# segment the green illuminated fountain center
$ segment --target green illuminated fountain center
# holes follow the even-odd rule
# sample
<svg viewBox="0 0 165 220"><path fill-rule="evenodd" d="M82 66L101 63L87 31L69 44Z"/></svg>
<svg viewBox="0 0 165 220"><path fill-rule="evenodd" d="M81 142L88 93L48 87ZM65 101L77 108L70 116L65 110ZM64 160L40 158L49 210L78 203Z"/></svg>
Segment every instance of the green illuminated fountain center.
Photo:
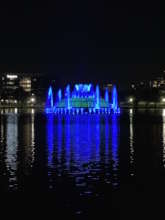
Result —
<svg viewBox="0 0 165 220"><path fill-rule="evenodd" d="M80 98L75 97L73 98L74 97L70 98L70 104L72 107L73 108L95 108L96 102L95 98L90 97L86 98L84 98L80 97ZM56 108L66 108L66 99L62 99L61 101L56 104ZM102 98L100 98L100 108L107 108L109 107L109 103L107 102Z"/></svg>

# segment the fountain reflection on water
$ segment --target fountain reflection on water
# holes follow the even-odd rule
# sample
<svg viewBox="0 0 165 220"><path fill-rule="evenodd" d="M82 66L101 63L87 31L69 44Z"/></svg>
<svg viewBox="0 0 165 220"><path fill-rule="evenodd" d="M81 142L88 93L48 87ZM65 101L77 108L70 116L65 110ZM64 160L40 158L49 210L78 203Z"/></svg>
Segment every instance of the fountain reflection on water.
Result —
<svg viewBox="0 0 165 220"><path fill-rule="evenodd" d="M58 175L63 176L65 171L65 173L75 179L76 186L85 186L87 182L86 178L90 178L94 182L99 181L101 173L105 171L101 165L104 161L106 169L106 182L108 183L112 183L113 187L118 186L119 182L118 173L119 167L118 144L119 134L120 136L119 130L118 117L114 115L114 118L108 118L101 115L95 115L91 116L87 115L78 115L73 117L69 116L66 117L60 116L57 118L52 115L48 115L47 125L48 161L48 166L51 170L50 177L49 181L51 182L52 176L54 172L58 172ZM55 157L56 162L52 163L53 159L53 155L57 155ZM105 136L105 143L102 143L102 137ZM83 188L81 193L85 193L86 188ZM111 167L112 160L114 165Z"/></svg>

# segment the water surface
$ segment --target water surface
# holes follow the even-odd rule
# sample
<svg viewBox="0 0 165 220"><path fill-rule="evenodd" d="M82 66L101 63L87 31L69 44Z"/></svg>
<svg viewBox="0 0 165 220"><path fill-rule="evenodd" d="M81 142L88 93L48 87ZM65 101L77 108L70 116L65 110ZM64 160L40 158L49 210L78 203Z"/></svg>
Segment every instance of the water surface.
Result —
<svg viewBox="0 0 165 220"><path fill-rule="evenodd" d="M158 192L163 192L165 180L164 170L165 162L165 110L140 110L136 111L131 109L122 111L120 116L115 115L107 116L96 115L70 116L60 116L46 115L41 112L37 112L33 109L26 112L22 112L17 109L9 110L1 110L0 119L0 192L7 192L11 191L18 192L50 192L54 193L56 198L62 206L74 213L80 214L86 212L94 207L96 202L104 204L107 198L111 198L114 203L119 205L124 200L123 196L130 196L134 193Z"/></svg>

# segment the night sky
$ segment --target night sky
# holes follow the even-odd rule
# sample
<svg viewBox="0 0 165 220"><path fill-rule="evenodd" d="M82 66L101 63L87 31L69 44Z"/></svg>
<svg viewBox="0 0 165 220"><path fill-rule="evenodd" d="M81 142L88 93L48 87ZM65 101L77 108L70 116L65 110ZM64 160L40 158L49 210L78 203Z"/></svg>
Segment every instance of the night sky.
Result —
<svg viewBox="0 0 165 220"><path fill-rule="evenodd" d="M29 3L20 5L16 5L14 0L12 4L2 6L0 10L0 72L4 72L8 71L15 72L42 72L48 76L63 81L101 81L109 82L113 81L124 82L150 78L153 74L160 73L165 67L165 33L164 16L158 3L154 4L150 3L135 4L132 0L132 4L128 4L124 1L111 4L110 1L69 1L60 0L51 5L47 3L43 4L35 5Z"/></svg>

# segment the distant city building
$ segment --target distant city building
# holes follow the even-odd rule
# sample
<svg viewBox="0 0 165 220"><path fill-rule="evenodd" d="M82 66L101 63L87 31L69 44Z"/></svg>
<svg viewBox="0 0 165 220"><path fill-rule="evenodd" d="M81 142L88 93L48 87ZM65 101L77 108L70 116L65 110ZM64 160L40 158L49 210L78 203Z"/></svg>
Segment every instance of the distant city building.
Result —
<svg viewBox="0 0 165 220"><path fill-rule="evenodd" d="M9 90L13 90L11 91L18 89L19 87L19 78L17 74L12 74L6 73L8 74L3 74L1 78L1 89Z"/></svg>
<svg viewBox="0 0 165 220"><path fill-rule="evenodd" d="M154 80L151 80L149 83L150 87L153 88L165 88L165 80L163 76L161 77L159 77Z"/></svg>
<svg viewBox="0 0 165 220"><path fill-rule="evenodd" d="M2 90L6 90L7 92L12 91L14 91L18 89L22 88L24 92L31 92L33 88L32 87L35 81L36 83L37 79L37 74L33 74L17 73L3 73L1 76L0 80L1 82L1 88Z"/></svg>
<svg viewBox="0 0 165 220"><path fill-rule="evenodd" d="M135 90L142 89L150 89L148 88L153 89L151 88L156 89L165 89L165 72L164 70L162 76L156 78L151 80L138 82L139 83L132 83L131 85L131 89Z"/></svg>
<svg viewBox="0 0 165 220"><path fill-rule="evenodd" d="M36 73L4 73L0 75L0 86L1 84L0 95L1 99L0 100L0 104L15 104L19 102L22 102L33 103L33 105L36 101L36 96L41 97L43 96L44 92L44 86L45 80L43 76L40 75L42 74Z"/></svg>

